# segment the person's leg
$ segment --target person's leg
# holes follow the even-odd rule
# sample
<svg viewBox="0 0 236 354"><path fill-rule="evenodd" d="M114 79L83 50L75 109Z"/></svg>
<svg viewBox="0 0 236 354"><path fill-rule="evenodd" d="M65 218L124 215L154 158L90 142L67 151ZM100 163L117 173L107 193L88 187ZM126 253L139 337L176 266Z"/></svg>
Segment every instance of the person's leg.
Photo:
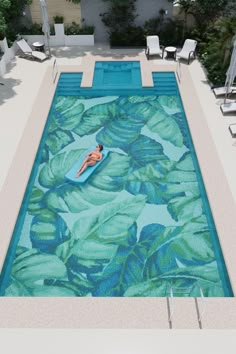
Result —
<svg viewBox="0 0 236 354"><path fill-rule="evenodd" d="M77 172L77 174L80 174L81 171L84 167L87 162L87 160L84 160Z"/></svg>
<svg viewBox="0 0 236 354"><path fill-rule="evenodd" d="M92 166L96 164L96 161L87 161L89 162L84 162L82 166L80 168L77 173L76 178L78 177L86 170L88 166Z"/></svg>
<svg viewBox="0 0 236 354"><path fill-rule="evenodd" d="M84 162L81 166L79 170L78 169L76 177L79 177L82 172L89 166L87 162Z"/></svg>

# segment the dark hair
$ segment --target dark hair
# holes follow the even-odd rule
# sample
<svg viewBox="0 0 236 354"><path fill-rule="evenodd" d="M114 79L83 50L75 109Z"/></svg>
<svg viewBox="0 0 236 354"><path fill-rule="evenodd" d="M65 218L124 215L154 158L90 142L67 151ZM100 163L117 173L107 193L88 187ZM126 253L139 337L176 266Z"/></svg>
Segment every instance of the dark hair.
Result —
<svg viewBox="0 0 236 354"><path fill-rule="evenodd" d="M101 152L103 149L103 145L99 144L98 145L98 146Z"/></svg>

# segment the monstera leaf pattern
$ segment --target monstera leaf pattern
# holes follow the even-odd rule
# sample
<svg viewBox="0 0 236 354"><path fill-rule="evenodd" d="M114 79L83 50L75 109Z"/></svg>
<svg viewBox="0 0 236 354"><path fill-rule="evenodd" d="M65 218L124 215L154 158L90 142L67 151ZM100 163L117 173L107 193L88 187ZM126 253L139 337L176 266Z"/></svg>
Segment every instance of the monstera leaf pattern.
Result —
<svg viewBox="0 0 236 354"><path fill-rule="evenodd" d="M214 226L209 217L208 206L203 194L197 165L192 154L193 149L179 96L149 96L109 97L87 97L57 96L48 118L46 138L39 152L39 163L34 168L34 176L28 196L28 202L23 205L23 210L17 236L18 242L4 290L4 296L169 296L171 287L176 296L199 296L201 291L207 296L224 296L225 292L219 270L220 259L216 257L214 244L216 237ZM75 184L65 179L65 174L88 149L97 143L102 143L110 152L107 158L84 184ZM168 153L171 146L173 154Z"/></svg>

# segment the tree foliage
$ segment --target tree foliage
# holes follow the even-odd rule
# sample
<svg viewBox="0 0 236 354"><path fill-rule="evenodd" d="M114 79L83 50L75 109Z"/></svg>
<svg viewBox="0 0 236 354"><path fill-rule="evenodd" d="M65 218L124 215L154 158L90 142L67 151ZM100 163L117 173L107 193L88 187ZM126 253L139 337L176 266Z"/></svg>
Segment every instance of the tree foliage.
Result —
<svg viewBox="0 0 236 354"><path fill-rule="evenodd" d="M137 16L135 13L136 9L135 4L136 0L103 0L109 2L108 12L102 14L102 20L105 25L109 28L109 34L116 32L124 32L129 28L133 26L134 26L134 21Z"/></svg>
<svg viewBox="0 0 236 354"><path fill-rule="evenodd" d="M7 27L5 16L6 11L7 11L10 6L11 5L10 0L1 0L0 5L0 40L4 37Z"/></svg>
<svg viewBox="0 0 236 354"><path fill-rule="evenodd" d="M202 42L201 47L200 59L207 70L209 80L215 85L219 85L224 84L225 80L225 74L227 70L229 63L234 41L236 38L236 17L221 17L216 21L211 28L209 28L205 41Z"/></svg>
<svg viewBox="0 0 236 354"><path fill-rule="evenodd" d="M0 0L0 37L4 37L6 34L9 40L10 39L14 40L19 29L21 17L26 5L28 5L33 1L31 0Z"/></svg>
<svg viewBox="0 0 236 354"><path fill-rule="evenodd" d="M227 0L173 0L169 0L179 5L183 12L184 12L185 16L187 16L187 14L192 14L194 17L198 28L202 30L203 31L220 16L222 15L225 8L229 1Z"/></svg>

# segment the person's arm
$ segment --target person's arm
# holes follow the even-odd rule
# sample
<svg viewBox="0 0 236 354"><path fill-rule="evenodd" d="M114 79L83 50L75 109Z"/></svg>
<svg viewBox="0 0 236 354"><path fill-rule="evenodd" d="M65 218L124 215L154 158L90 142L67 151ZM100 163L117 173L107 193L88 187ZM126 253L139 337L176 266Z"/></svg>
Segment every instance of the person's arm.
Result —
<svg viewBox="0 0 236 354"><path fill-rule="evenodd" d="M102 160L103 156L101 152L98 157L98 160Z"/></svg>

